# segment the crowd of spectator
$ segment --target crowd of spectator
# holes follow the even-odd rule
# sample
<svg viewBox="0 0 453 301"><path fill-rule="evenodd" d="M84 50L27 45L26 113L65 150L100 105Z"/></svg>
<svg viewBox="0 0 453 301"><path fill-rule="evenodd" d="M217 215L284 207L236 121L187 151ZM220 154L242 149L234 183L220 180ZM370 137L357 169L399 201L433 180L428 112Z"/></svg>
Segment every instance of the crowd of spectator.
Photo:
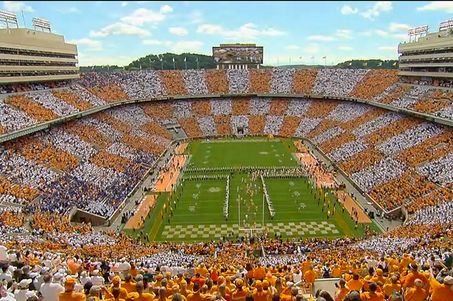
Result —
<svg viewBox="0 0 453 301"><path fill-rule="evenodd" d="M303 293L311 292L317 301L328 300L382 300L403 295L410 300L414 296L423 301L428 297L433 301L449 300L452 296L451 288L453 284L451 247L447 241L453 237L450 224L410 225L387 233L359 240L348 238L331 240L309 239L290 241L260 237L249 239L234 237L231 241L181 244L159 243L145 245L119 234L94 231L88 224L75 228L62 216L36 213L31 224L32 236L26 231L20 232L15 236L0 236L5 245L0 247L0 260L2 264L1 280L7 280L1 283L3 298L20 301L39 296L45 300L87 299L110 300L118 299L122 293L125 299L148 298L183 300L194 300L198 298L228 300L304 300ZM321 278L340 278L335 291L311 291L315 280ZM258 248L265 251L267 256L256 259L246 255Z"/></svg>
<svg viewBox="0 0 453 301"><path fill-rule="evenodd" d="M432 86L421 85L411 86L401 81L394 70L336 69L275 69L253 70L234 70L202 70L164 71L148 70L101 73L93 72L84 73L79 81L65 82L54 84L33 84L23 90L19 84L17 89L29 92L6 97L4 103L0 103L3 113L0 122L0 131L4 133L17 130L40 122L47 121L108 103L129 99L151 99L156 96L169 95L202 95L220 93L252 93L315 94L336 97L350 97L383 102L399 108L405 108L449 119L453 118L452 93ZM7 120L17 120L13 125Z"/></svg>
<svg viewBox="0 0 453 301"><path fill-rule="evenodd" d="M451 222L450 217L441 214L451 211L451 196L435 194L439 188L451 189L453 181L453 159L449 140L451 129L405 117L398 113L378 111L367 105L337 101L245 97L239 98L184 101L158 104L151 103L125 106L83 118L70 124L53 128L44 133L2 144L0 151L0 201L4 203L63 213L73 206L106 217L110 216L146 172L146 166L151 166L163 150L169 146L172 136L165 128L164 123L169 120L180 123L189 137L235 134L239 128L246 134L269 134L310 138L364 190L387 210L408 203L415 215L411 224L447 224ZM0 131L9 132L119 100L153 97L157 95L227 93L283 93L318 94L369 99L449 118L453 116L450 92L441 92L430 86L408 86L397 84L393 72L342 69L302 70L277 69L273 70L183 71L143 71L108 74L88 73L79 82L69 84L60 89L49 91L47 85L24 89L25 94L7 96L0 104ZM77 248L118 243L123 238L110 238L96 233L73 235L49 231L49 241L56 243L60 241ZM380 244L393 250L400 252L395 246L405 243L412 249L412 241L379 239L360 249L371 250ZM26 231L18 230L23 235L21 243L41 241ZM14 228L2 221L1 232L6 233Z"/></svg>
<svg viewBox="0 0 453 301"><path fill-rule="evenodd" d="M369 70L363 69L328 69L324 68L319 70L317 74L316 80L313 89L312 93L319 95L328 95L340 97L347 97L352 90L363 78Z"/></svg>

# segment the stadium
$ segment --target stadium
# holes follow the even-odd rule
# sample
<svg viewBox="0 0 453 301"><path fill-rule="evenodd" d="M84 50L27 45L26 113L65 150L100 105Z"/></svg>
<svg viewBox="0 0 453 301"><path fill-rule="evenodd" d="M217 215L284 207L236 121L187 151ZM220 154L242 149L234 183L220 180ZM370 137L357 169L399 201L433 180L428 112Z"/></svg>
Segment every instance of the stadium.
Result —
<svg viewBox="0 0 453 301"><path fill-rule="evenodd" d="M52 33L49 20L33 18L33 29L20 28L15 13L0 12L0 71L0 229L1 297L7 300L27 301L108 300L237 301L304 300L430 300L434 301L453 300L452 240L453 186L453 105L452 75L453 23L450 19L431 32L426 25L408 30L410 41L398 44L398 68L368 68L366 63L357 68L351 63L345 67L270 67L262 64L265 47L254 44L221 44L212 48L212 68L198 68L176 70L175 57L169 66L142 68L99 71L79 68L77 45L65 41L63 35Z"/></svg>

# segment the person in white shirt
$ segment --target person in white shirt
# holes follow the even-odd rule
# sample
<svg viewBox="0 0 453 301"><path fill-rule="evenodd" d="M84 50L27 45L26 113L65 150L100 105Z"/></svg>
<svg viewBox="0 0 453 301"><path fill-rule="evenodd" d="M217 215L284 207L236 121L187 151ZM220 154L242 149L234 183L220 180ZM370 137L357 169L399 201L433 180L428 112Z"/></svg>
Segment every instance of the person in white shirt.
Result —
<svg viewBox="0 0 453 301"><path fill-rule="evenodd" d="M7 261L8 259L7 248L5 246L1 245L0 246L0 261Z"/></svg>
<svg viewBox="0 0 453 301"><path fill-rule="evenodd" d="M59 294L60 292L64 292L64 287L59 283L51 282L52 278L53 277L49 274L45 274L44 277L44 283L41 285L40 292L43 297L43 301L58 301L59 299Z"/></svg>
<svg viewBox="0 0 453 301"><path fill-rule="evenodd" d="M32 279L24 279L20 281L17 288L14 292L14 296L16 300L17 301L27 301L27 299L33 296L36 296L35 292L28 289L30 284L32 283Z"/></svg>
<svg viewBox="0 0 453 301"><path fill-rule="evenodd" d="M91 283L92 281L93 286L103 286L105 281L103 277L99 276L99 270L94 270L91 279Z"/></svg>
<svg viewBox="0 0 453 301"><path fill-rule="evenodd" d="M91 277L88 276L86 271L82 271L80 274L80 279L79 279L81 284L84 285L88 282L91 281Z"/></svg>
<svg viewBox="0 0 453 301"><path fill-rule="evenodd" d="M8 282L12 280L12 276L10 272L9 271L8 266L3 266L2 269L2 273L0 275L0 281L2 281L6 280L6 282Z"/></svg>
<svg viewBox="0 0 453 301"><path fill-rule="evenodd" d="M0 282L0 301L16 301L13 294L6 289L4 285Z"/></svg>

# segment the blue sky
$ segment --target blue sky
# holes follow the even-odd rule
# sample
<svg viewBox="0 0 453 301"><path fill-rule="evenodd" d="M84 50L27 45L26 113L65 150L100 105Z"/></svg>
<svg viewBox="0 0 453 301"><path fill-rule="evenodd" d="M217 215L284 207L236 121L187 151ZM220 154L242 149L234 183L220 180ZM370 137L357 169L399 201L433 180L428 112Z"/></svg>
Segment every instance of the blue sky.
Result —
<svg viewBox="0 0 453 301"><path fill-rule="evenodd" d="M428 24L431 32L437 31L440 22L447 20L453 16L453 2L441 1L422 1L400 2L383 1L345 2L194 2L185 1L177 2L118 1L56 2L41 1L37 2L3 1L0 6L4 10L17 12L20 27L24 26L22 11L24 12L25 25L30 28L32 17L38 17L49 20L54 32L64 35L66 40L78 44L80 65L105 64L116 64L121 66L147 54L192 52L206 54L211 54L211 47L221 43L250 42L264 46L264 63L270 65L282 65L290 63L324 63L322 57L326 55L328 64L335 63L350 59L365 59L370 58L397 59L397 44L407 39L407 29Z"/></svg>

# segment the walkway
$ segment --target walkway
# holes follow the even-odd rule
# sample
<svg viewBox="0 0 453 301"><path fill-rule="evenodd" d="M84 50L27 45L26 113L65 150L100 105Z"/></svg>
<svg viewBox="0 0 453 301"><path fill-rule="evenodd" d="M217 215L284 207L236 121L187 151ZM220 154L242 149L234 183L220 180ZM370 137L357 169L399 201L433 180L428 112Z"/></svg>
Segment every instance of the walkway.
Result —
<svg viewBox="0 0 453 301"><path fill-rule="evenodd" d="M129 219L124 227L124 229L141 229L148 214L154 207L157 199L157 195L152 194L154 195L149 195L145 196L140 204L137 208L133 216Z"/></svg>

